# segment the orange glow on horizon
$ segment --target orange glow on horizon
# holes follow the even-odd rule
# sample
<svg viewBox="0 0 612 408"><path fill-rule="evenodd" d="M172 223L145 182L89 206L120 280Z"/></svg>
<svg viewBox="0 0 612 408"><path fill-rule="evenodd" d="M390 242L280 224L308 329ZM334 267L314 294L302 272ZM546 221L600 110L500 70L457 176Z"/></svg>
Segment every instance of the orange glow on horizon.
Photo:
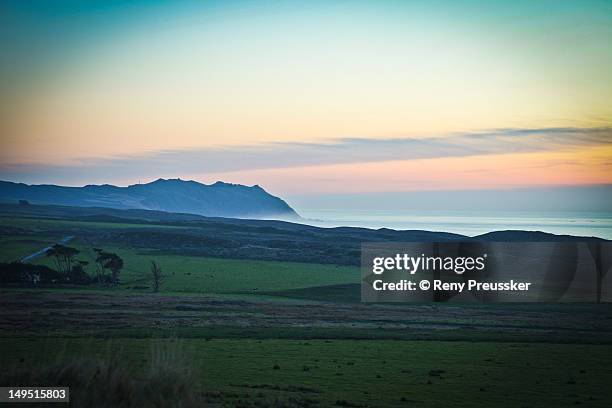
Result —
<svg viewBox="0 0 612 408"><path fill-rule="evenodd" d="M343 193L436 190L489 189L547 186L607 184L612 183L612 162L612 146L595 146L577 150L531 153L505 154L444 158L296 167L292 168L253 170L246 172L231 172L202 175L192 175L191 178L207 182L219 180L244 184L259 184L273 192L281 191L288 194L317 193Z"/></svg>

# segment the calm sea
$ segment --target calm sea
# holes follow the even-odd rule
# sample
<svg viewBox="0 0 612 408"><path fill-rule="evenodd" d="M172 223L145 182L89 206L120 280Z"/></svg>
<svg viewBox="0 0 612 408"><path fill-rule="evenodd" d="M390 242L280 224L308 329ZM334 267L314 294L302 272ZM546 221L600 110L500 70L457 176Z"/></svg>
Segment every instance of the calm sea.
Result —
<svg viewBox="0 0 612 408"><path fill-rule="evenodd" d="M449 232L473 236L493 231L506 230L516 230L541 231L556 234L563 234L589 237L593 236L612 240L612 213L564 212L545 213L525 212L510 212L430 211L409 212L403 213L385 211L353 210L348 211L338 210L309 210L299 209L300 215L305 218L304 223L323 227L346 226L352 226L372 228L387 228L403 230L410 229Z"/></svg>

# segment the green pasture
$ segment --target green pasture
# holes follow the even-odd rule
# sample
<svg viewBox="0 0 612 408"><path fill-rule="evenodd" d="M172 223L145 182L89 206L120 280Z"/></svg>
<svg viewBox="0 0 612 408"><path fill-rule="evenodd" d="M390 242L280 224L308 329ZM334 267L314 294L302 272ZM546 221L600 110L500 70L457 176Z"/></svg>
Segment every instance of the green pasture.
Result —
<svg viewBox="0 0 612 408"><path fill-rule="evenodd" d="M394 407L399 406L452 407L566 407L570 406L607 407L612 396L608 381L612 374L612 346L603 345L446 342L442 341L271 340L237 339L206 340L202 339L82 339L39 338L35 339L0 339L2 366L9 367L47 364L54 360L88 358L106 358L110 355L117 355L137 373L152 358L159 358L160 351L168 356L165 360L179 369L193 371L195 381L208 392L210 398L217 399L227 406L234 406L238 399L300 401L305 405L281 405L286 406L351 406Z"/></svg>
<svg viewBox="0 0 612 408"><path fill-rule="evenodd" d="M28 255L29 255L58 241L56 238L51 236L38 236L24 235L15 237L0 236L0 262L12 262L17 261Z"/></svg>
<svg viewBox="0 0 612 408"><path fill-rule="evenodd" d="M102 246L104 250L117 253L124 261L124 267L120 276L121 288L129 288L144 289L150 285L150 264L153 260L161 266L165 277L162 288L164 292L221 293L262 293L359 282L359 270L355 267L293 262L263 261L211 258L167 254L152 250ZM66 235L76 235L75 239L67 244L82 251L75 260L87 261L86 271L93 276L96 272L93 246L80 237L79 233L86 229L151 228L181 228L155 225L111 223L0 217L0 226L22 229L23 233L0 236L0 260L7 262L17 260L62 239ZM54 267L53 260L42 256L31 262Z"/></svg>
<svg viewBox="0 0 612 408"><path fill-rule="evenodd" d="M152 251L107 247L103 250L116 253L125 261L120 280L122 288L143 288L150 285L150 262L154 261L161 266L164 275L163 292L217 293L251 293L255 294L311 287L359 282L359 269L355 267L289 262L241 260L162 254ZM82 251L75 259L90 262L86 269L91 275L95 275L95 254L90 246L85 246L77 240L69 245ZM33 262L53 266L52 259L42 257Z"/></svg>

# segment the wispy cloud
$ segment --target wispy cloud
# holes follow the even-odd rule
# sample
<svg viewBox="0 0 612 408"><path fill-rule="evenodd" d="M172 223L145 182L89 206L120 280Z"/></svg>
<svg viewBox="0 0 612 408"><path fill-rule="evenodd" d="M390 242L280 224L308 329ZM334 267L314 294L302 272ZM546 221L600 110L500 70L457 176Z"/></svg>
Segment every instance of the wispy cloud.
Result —
<svg viewBox="0 0 612 408"><path fill-rule="evenodd" d="M389 139L367 138L349 138L337 139L322 143L272 143L259 145L183 150L168 150L155 152L144 156L124 156L112 158L84 158L70 165L7 165L0 167L0 176L4 179L32 182L53 182L76 183L97 180L107 181L198 174L216 173L338 164L443 158L512 153L541 152L601 145L612 145L612 128L551 128L529 129L499 129L481 132L459 133L433 138L397 138Z"/></svg>

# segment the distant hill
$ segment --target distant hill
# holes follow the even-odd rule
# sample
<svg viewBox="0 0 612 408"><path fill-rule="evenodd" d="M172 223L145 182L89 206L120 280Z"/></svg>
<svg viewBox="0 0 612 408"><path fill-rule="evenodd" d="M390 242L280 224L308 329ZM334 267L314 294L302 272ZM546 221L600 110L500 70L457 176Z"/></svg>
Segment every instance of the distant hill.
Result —
<svg viewBox="0 0 612 408"><path fill-rule="evenodd" d="M250 187L242 185L217 182L211 185L177 179L159 179L150 183L131 185L127 187L119 187L111 185L89 185L82 187L69 187L53 185L30 185L19 183L0 181L0 202L14 202L25 200L33 204L48 204L87 207L102 207L118 209L139 209L196 214L217 217L299 219L296 212L283 200L268 193L258 185Z"/></svg>
<svg viewBox="0 0 612 408"><path fill-rule="evenodd" d="M76 236L100 247L108 245L155 250L170 254L238 259L269 260L359 266L362 242L465 242L485 241L489 242L520 241L528 242L541 241L556 242L561 241L588 242L603 241L597 238L562 236L539 232L513 231L494 232L475 237L469 237L457 234L416 230L373 229L350 227L323 228L292 222L273 220L224 218L138 209L125 210L94 207L77 207L50 205L0 204L0 236L18 236L25 233L19 221L11 226L11 219L29 219L34 218L79 221L78 223L41 223L39 233L56 236ZM87 226L88 222L99 224L94 228ZM179 228L166 228L172 226Z"/></svg>
<svg viewBox="0 0 612 408"><path fill-rule="evenodd" d="M595 237L559 235L538 231L508 230L491 232L472 237L454 233L419 230L397 230L386 228L374 229L358 227L319 227L301 223L281 220L241 219L224 217L212 217L186 213L177 213L154 210L138 209L119 209L96 207L84 207L53 205L22 205L14 203L0 203L0 217L46 218L68 220L113 223L146 224L160 224L184 227L211 228L217 237L229 231L234 238L238 232L246 234L256 233L265 235L279 233L293 235L301 240L314 236L323 239L329 243L338 243L348 238L356 243L385 241L396 242L450 242L454 241L515 242L600 242L607 240ZM284 237L278 242L284 245L293 238Z"/></svg>

